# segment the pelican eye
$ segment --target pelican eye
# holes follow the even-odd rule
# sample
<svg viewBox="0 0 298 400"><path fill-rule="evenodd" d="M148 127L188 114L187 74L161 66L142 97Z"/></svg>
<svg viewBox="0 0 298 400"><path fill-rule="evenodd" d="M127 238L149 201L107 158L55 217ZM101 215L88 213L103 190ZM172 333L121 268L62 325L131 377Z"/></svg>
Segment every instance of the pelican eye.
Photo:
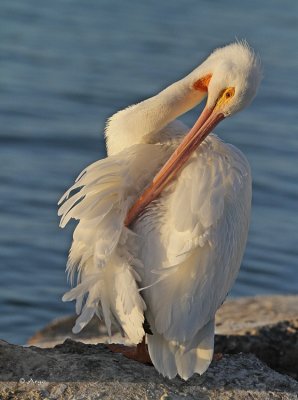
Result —
<svg viewBox="0 0 298 400"><path fill-rule="evenodd" d="M221 91L221 92L216 103L216 107L219 108L223 107L225 106L227 102L229 102L232 97L233 97L235 93L235 89L234 87L230 87Z"/></svg>
<svg viewBox="0 0 298 400"><path fill-rule="evenodd" d="M229 88L224 91L224 95L225 99L228 99L234 96L235 92L235 88L231 87L232 88Z"/></svg>

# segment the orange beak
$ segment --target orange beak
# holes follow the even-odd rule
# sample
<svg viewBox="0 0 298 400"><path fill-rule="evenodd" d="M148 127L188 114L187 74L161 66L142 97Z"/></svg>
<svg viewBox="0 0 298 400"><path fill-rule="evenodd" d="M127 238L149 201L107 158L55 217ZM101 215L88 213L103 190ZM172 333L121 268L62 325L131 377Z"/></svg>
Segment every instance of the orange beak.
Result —
<svg viewBox="0 0 298 400"><path fill-rule="evenodd" d="M129 226L148 204L157 198L165 187L174 179L192 154L218 123L224 119L224 115L218 112L215 107L211 109L206 106L196 122L192 128L185 137L170 158L157 174L149 186L137 200L130 209L124 222L125 226Z"/></svg>

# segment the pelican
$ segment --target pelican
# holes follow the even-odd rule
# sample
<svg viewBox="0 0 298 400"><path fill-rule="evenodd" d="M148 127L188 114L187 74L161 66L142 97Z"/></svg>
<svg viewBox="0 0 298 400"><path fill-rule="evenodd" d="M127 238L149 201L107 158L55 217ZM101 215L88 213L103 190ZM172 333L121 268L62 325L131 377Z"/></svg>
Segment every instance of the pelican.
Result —
<svg viewBox="0 0 298 400"><path fill-rule="evenodd" d="M106 130L107 158L94 162L85 169L59 202L60 226L64 227L70 219L78 220L74 233L67 266L68 275L73 285L76 277L76 286L64 295L63 301L75 300L78 317L72 332L79 333L95 314L104 321L110 336L112 323L116 325L131 344L141 344L145 337L152 364L164 376L174 378L177 374L186 381L195 373L203 374L213 358L215 313L225 299L238 273L246 244L251 209L251 175L248 161L238 148L224 142L211 132L219 122L241 110L249 104L256 94L262 76L260 60L246 42L237 42L215 50L206 60L189 74L152 97L118 112L108 120ZM198 105L206 97L205 107L191 130L176 118Z"/></svg>

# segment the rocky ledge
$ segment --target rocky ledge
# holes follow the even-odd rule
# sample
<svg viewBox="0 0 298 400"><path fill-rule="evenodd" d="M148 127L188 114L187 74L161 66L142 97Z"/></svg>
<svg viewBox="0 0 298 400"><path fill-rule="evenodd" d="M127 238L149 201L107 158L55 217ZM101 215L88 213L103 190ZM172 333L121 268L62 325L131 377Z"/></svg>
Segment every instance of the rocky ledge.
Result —
<svg viewBox="0 0 298 400"><path fill-rule="evenodd" d="M95 320L77 339L82 342L75 342L70 331L73 317L69 317L55 321L33 337L29 342L35 346L25 347L19 346L0 341L0 400L17 399L142 399L178 400L183 399L298 399L298 365L298 296L274 296L268 297L245 298L227 301L218 313L217 320L216 352L222 353L203 376L195 376L186 382L178 378L171 381L160 376L153 367L137 363L118 354L111 353L103 344L89 344L107 341L105 329Z"/></svg>

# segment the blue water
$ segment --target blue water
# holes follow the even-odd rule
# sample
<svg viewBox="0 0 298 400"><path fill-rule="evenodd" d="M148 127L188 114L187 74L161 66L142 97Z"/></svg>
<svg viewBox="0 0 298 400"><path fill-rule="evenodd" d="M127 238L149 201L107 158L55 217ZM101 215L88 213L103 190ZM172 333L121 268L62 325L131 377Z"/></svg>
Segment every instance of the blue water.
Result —
<svg viewBox="0 0 298 400"><path fill-rule="evenodd" d="M0 253L1 264L0 295L0 338L16 343L22 343L38 329L55 317L73 312L73 304L63 304L60 299L67 286L64 270L72 232L71 227L62 232L58 227L56 201L83 167L104 155L103 129L105 119L119 109L152 95L191 70L214 48L238 38L246 38L262 57L265 76L257 98L251 107L218 127L217 132L223 139L236 145L246 154L251 164L254 178L253 212L249 240L240 274L232 293L238 296L271 293L298 293L298 134L297 130L298 88L297 72L298 68L298 2L270 0L243 2L228 0L223 2L201 1L149 1L91 0L87 2L75 0L53 0L46 2L35 0L0 0L1 23L0 28ZM190 124L195 120L198 111L194 110L183 119Z"/></svg>

